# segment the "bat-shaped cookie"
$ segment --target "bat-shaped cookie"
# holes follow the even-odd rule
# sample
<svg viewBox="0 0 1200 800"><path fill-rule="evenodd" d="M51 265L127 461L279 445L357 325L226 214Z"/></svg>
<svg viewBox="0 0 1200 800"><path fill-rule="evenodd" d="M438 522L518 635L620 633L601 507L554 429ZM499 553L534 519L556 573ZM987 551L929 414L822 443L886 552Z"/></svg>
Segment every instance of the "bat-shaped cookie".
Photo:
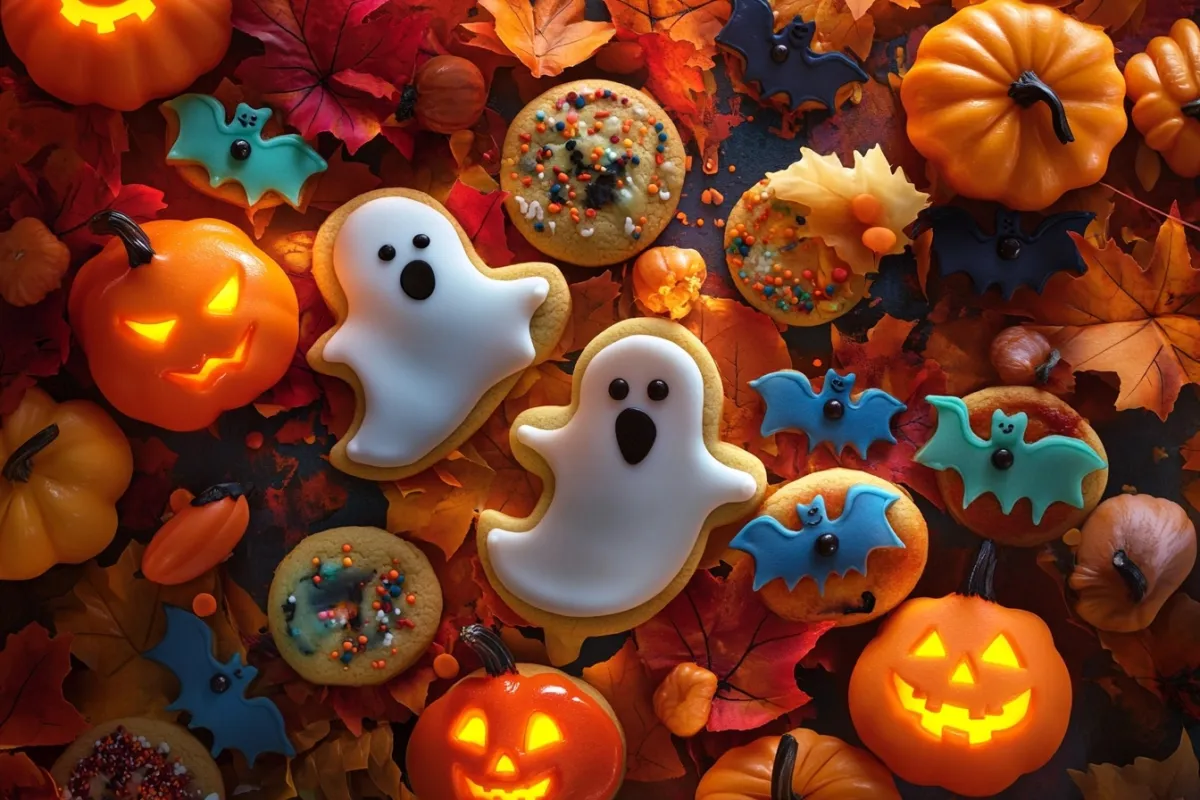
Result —
<svg viewBox="0 0 1200 800"><path fill-rule="evenodd" d="M977 292L981 294L996 285L1006 299L1011 298L1018 287L1026 286L1039 293L1052 275L1060 271L1084 272L1087 268L1069 232L1082 235L1095 216L1093 212L1064 212L1045 218L1031 235L1022 230L1019 214L1004 207L997 207L994 234L984 233L970 213L955 206L941 206L922 211L915 231L933 230L932 250L943 276L961 271L969 276Z"/></svg>
<svg viewBox="0 0 1200 800"><path fill-rule="evenodd" d="M731 542L730 547L746 552L755 558L754 591L776 578L782 578L791 591L804 576L811 577L822 595L827 577L832 574L842 577L852 570L865 575L867 570L867 556L873 549L888 547L905 547L886 517L887 509L901 497L898 493L870 485L856 484L848 489L842 514L837 519L829 519L823 496L817 495L810 504L797 504L796 508L802 528L797 531L786 528L771 515L760 516L747 523Z"/></svg>
<svg viewBox="0 0 1200 800"><path fill-rule="evenodd" d="M768 0L734 0L732 12L728 22L716 36L717 43L740 56L744 62L744 81L758 83L761 97L765 99L777 94L786 94L792 111L805 102L817 101L834 111L838 89L849 82L867 82L870 78L851 58L840 52L816 53L810 48L816 29L815 23L805 22L797 15L781 32L774 33L774 16Z"/></svg>
<svg viewBox="0 0 1200 800"><path fill-rule="evenodd" d="M770 373L750 382L750 386L762 396L767 407L761 430L763 437L787 429L803 431L808 437L811 449L821 442L830 442L835 452L839 453L849 444L864 458L871 444L876 441L897 442L889 427L893 416L906 409L906 405L880 389L867 389L854 399L850 398L857 378L853 372L842 376L830 368L820 392L814 392L808 377L799 371L787 370Z"/></svg>
<svg viewBox="0 0 1200 800"><path fill-rule="evenodd" d="M184 710L191 715L190 728L207 728L213 735L212 756L216 756L225 749L240 750L252 765L260 752L273 752L293 756L296 752L287 737L283 719L277 707L265 697L245 698L244 693L258 672L255 667L243 665L239 654L235 654L227 663L221 663L213 656L211 629L195 614L172 606L165 606L167 632L160 643L144 653L145 657L162 664L174 672L180 683L180 694L166 710Z"/></svg>
<svg viewBox="0 0 1200 800"><path fill-rule="evenodd" d="M1084 441L1060 435L1049 435L1031 443L1024 440L1029 417L1023 412L1010 416L1000 409L993 411L990 437L985 441L972 431L967 405L958 397L930 395L926 399L937 411L937 427L931 439L914 457L917 462L938 470L953 469L961 476L964 488L963 509L984 493L992 493L997 499L1004 514L1008 514L1021 497L1031 500L1033 524L1039 524L1046 509L1055 502L1064 502L1077 508L1084 507L1082 483L1087 475L1106 466L1105 460Z"/></svg>
<svg viewBox="0 0 1200 800"><path fill-rule="evenodd" d="M225 122L225 108L216 98L207 95L185 94L163 103L163 107L175 113L178 119L178 135L167 156L169 164L198 164L208 172L210 185L215 188L234 181L244 189L248 205L254 205L269 191L274 191L294 207L299 207L302 187L310 177L327 169L327 162L298 135L286 134L264 139L261 132L273 113L270 108L256 109L244 103L238 104L232 122Z"/></svg>

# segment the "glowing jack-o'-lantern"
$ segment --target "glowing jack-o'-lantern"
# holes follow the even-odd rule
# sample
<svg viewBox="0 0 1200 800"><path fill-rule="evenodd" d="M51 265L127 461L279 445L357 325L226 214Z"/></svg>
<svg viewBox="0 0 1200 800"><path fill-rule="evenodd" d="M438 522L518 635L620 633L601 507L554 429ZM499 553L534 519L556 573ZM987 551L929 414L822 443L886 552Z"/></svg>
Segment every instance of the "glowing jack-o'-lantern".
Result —
<svg viewBox="0 0 1200 800"><path fill-rule="evenodd" d="M1045 623L1034 614L997 605L990 592L995 553L993 544L985 541L965 594L910 600L897 608L857 661L849 686L849 710L860 739L895 773L913 784L941 786L966 796L992 796L1009 786L1021 775L1038 769L1052 757L1066 733L1072 701L1070 676Z"/></svg>
<svg viewBox="0 0 1200 800"><path fill-rule="evenodd" d="M137 109L153 98L175 94L185 89L198 77L216 66L227 51L231 36L231 0L0 0L0 19L12 51L24 62L32 79L44 90L72 104L96 103L124 111Z"/></svg>
<svg viewBox="0 0 1200 800"><path fill-rule="evenodd" d="M606 700L587 684L560 671L538 665L514 663L510 652L494 632L477 624L462 630L461 639L480 656L485 668L460 681L423 712L410 738L406 759L413 790L423 800L612 800L622 784L625 764L625 742L622 730Z"/></svg>
<svg viewBox="0 0 1200 800"><path fill-rule="evenodd" d="M120 212L102 212L92 220L93 231L118 237L81 268L71 288L68 308L73 328L88 358L93 378L104 396L122 413L172 430L187 431L208 426L221 412L250 403L284 376L293 358L299 334L298 301L284 271L239 228L215 219L150 222L142 228Z"/></svg>

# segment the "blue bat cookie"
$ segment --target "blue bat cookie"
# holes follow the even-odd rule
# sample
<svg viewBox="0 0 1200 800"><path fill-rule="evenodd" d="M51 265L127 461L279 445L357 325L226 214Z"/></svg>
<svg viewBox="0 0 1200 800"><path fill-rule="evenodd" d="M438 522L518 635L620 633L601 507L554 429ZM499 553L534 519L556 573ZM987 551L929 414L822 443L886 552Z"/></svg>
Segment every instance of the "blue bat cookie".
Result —
<svg viewBox="0 0 1200 800"><path fill-rule="evenodd" d="M992 493L997 499L1004 514L1009 514L1019 499L1028 498L1031 502L1033 524L1039 524L1047 508L1055 502L1064 502L1077 508L1084 507L1082 481L1087 475L1108 465L1085 441L1060 435L1049 435L1029 444L1024 440L1028 419L1025 412L1009 415L999 408L993 412L990 439L984 440L970 428L970 415L966 404L958 397L930 395L925 398L937 411L937 427L929 442L913 457L917 462L938 470L953 469L961 476L964 488L962 505L964 509L984 493Z"/></svg>
<svg viewBox="0 0 1200 800"><path fill-rule="evenodd" d="M842 514L834 520L828 518L823 496L817 495L810 504L799 503L796 507L802 530L791 530L769 515L760 516L747 523L731 542L730 547L750 554L755 560L754 591L776 578L782 578L790 591L806 576L815 580L819 593L823 595L826 578L833 573L841 577L853 570L866 575L868 554L877 548L905 546L892 527L886 516L887 509L901 497L898 493L870 485L856 484L848 489Z"/></svg>
<svg viewBox="0 0 1200 800"><path fill-rule="evenodd" d="M886 392L874 388L865 390L857 398L851 399L856 377L852 372L843 376L831 369L827 373L820 393L815 393L807 376L797 371L787 370L770 373L749 383L763 398L767 407L760 433L764 436L783 430L801 430L807 435L811 448L822 442L829 442L837 454L850 444L863 458L874 441L897 442L890 429L892 417L906 409L905 405Z"/></svg>
<svg viewBox="0 0 1200 800"><path fill-rule="evenodd" d="M143 654L147 658L164 665L176 675L180 684L180 695L166 710L184 710L191 714L190 728L207 728L213 735L212 756L216 756L225 749L240 750L252 765L261 752L272 752L294 757L295 751L287 736L284 721L277 707L269 699L261 697L246 698L244 693L259 671L254 666L242 665L240 655L236 654L227 663L222 663L213 656L211 630L205 622L190 612L166 605L167 631L160 643Z"/></svg>
<svg viewBox="0 0 1200 800"><path fill-rule="evenodd" d="M240 184L245 193L248 205L255 205L268 191L274 191L294 207L299 207L301 191L310 177L327 169L327 162L297 134L287 134L264 139L261 132L273 113L270 108L256 109L244 103L237 105L232 122L225 122L225 108L216 98L207 95L184 94L162 104L164 113L173 112L178 117L178 135L167 156L168 164L193 164L201 166L208 172L210 185L214 188L232 182Z"/></svg>

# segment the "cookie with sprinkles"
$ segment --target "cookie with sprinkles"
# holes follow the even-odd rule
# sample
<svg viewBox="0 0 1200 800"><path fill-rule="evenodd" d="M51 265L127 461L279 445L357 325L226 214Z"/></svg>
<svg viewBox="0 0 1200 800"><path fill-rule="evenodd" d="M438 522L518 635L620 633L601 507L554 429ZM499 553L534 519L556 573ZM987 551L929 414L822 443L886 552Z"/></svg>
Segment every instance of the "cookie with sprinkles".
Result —
<svg viewBox="0 0 1200 800"><path fill-rule="evenodd" d="M180 726L158 720L138 718L127 718L106 722L88 731L67 748L54 764L51 773L65 800L88 800L99 797L114 800L224 800L226 796L221 772L204 745Z"/></svg>
<svg viewBox="0 0 1200 800"><path fill-rule="evenodd" d="M674 217L684 180L685 150L676 128L660 105L637 89L609 81L593 80L567 83L551 89L526 106L509 127L502 154L501 186L509 195L505 204L515 225L536 248L555 259L584 266L603 266L624 261L651 244Z"/></svg>
<svg viewBox="0 0 1200 800"><path fill-rule="evenodd" d="M850 311L871 287L868 277L856 272L820 239L803 237L799 231L804 223L804 207L777 199L765 177L744 193L726 221L725 232L726 263L734 283L751 305L780 322L795 326L814 326L829 322Z"/></svg>
<svg viewBox="0 0 1200 800"><path fill-rule="evenodd" d="M427 557L412 544L382 529L367 527L346 527L329 530L306 538L286 556L277 569L270 589L268 614L271 631L281 656L306 680L321 685L371 685L383 683L407 669L421 657L431 643L440 621L442 600L440 584Z"/></svg>

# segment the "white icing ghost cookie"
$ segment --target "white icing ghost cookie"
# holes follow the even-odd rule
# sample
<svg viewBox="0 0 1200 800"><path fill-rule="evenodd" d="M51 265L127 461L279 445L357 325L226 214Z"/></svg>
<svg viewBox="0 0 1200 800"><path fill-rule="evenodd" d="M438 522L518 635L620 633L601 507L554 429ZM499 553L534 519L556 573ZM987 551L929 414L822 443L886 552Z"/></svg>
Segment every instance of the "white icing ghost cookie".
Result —
<svg viewBox="0 0 1200 800"><path fill-rule="evenodd" d="M314 245L313 272L320 291L338 321L309 351L308 360L316 371L346 380L355 390L358 408L347 434L333 448L330 460L339 470L373 480L394 480L420 472L456 449L480 427L528 367L545 359L560 337L569 318L570 294L561 272L552 264L528 263L493 270L478 257L466 233L436 200L422 193L404 189L384 189L361 195L334 212L320 228Z"/></svg>
<svg viewBox="0 0 1200 800"><path fill-rule="evenodd" d="M478 523L478 551L490 582L510 606L531 623L545 628L549 652L554 663L573 661L584 638L626 630L652 617L683 589L701 559L710 529L750 514L762 498L766 482L763 465L750 453L718 439L723 396L719 370L704 345L680 324L647 318L622 321L606 330L585 349L574 372L571 406L530 408L515 419L510 437L517 461L543 479L543 493L532 515L520 520L493 510L484 511Z"/></svg>

